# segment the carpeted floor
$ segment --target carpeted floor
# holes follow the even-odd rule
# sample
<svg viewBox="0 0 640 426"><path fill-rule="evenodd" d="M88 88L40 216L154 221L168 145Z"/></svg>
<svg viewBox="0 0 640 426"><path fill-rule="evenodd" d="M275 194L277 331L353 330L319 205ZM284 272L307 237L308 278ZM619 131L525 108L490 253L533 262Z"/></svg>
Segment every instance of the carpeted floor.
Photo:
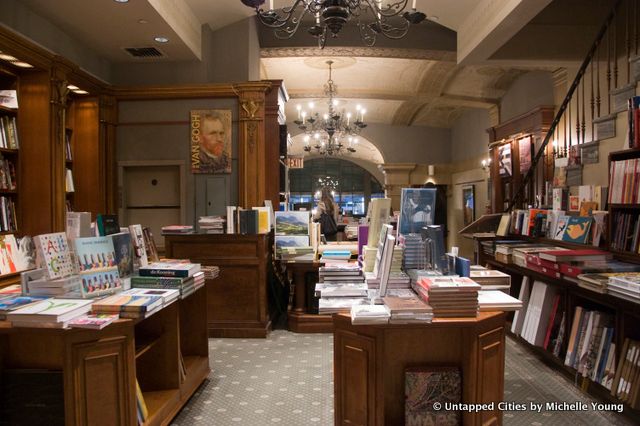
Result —
<svg viewBox="0 0 640 426"><path fill-rule="evenodd" d="M333 424L333 379L332 374L333 336L329 334L297 334L277 329L266 339L209 339L212 373L203 385L174 420L172 425L230 425L259 426L275 424L293 426ZM582 402L589 405L588 411L513 411L504 413L504 425L628 425L632 424L613 412L592 410L590 404L595 401L584 395L571 383L538 360L529 350L507 337L507 349L505 375L505 401L524 404L554 402Z"/></svg>

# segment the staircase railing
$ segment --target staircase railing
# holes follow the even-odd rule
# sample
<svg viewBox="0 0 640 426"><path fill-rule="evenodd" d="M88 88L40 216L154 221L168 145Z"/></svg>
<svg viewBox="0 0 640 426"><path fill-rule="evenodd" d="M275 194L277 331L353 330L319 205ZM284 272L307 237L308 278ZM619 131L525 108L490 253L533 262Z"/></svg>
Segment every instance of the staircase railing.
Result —
<svg viewBox="0 0 640 426"><path fill-rule="evenodd" d="M562 139L563 144L553 148L554 159L569 156L571 150L579 150L581 145L586 143L587 123L586 105L590 104L591 140L595 140L594 124L597 119L605 116L603 109L605 99L601 98L601 84L606 97L607 115L612 114L612 92L619 88L621 81L620 76L618 48L621 26L624 32L622 36L626 55L626 82L631 84L631 74L630 61L632 53L638 55L639 32L638 17L638 0L616 0L605 20L581 65L540 146L532 160L531 165L505 210L508 212L521 203L527 187L535 175L538 163L547 151L547 146L556 134L556 140ZM585 95L585 87L589 82L586 77L589 72L590 87L590 98L587 102ZM601 68L606 82L601 82ZM563 129L558 125L563 121ZM572 108L575 112L572 117Z"/></svg>

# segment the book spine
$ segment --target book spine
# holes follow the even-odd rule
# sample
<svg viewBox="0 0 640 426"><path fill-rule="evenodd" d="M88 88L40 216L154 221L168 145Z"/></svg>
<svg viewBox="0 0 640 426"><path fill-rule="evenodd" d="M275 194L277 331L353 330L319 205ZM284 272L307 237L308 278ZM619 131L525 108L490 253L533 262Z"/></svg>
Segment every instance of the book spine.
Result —
<svg viewBox="0 0 640 426"><path fill-rule="evenodd" d="M181 277L185 278L189 276L189 271L183 270L156 269L140 268L139 273L140 276L153 277Z"/></svg>

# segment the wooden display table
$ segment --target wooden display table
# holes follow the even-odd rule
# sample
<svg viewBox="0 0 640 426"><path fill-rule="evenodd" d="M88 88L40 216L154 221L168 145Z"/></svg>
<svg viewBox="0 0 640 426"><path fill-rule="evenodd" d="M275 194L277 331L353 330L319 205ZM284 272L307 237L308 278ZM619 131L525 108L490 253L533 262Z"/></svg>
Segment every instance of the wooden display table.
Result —
<svg viewBox="0 0 640 426"><path fill-rule="evenodd" d="M9 322L0 321L0 370L16 369L37 370L45 369L61 372L64 391L64 424L69 425L137 425L136 408L136 377L141 389L150 415L144 425L166 425L175 416L210 373L205 316L206 312L206 291L201 289L185 299L176 301L143 321L119 320L101 330L24 328L13 328ZM181 374L182 362L186 375Z"/></svg>
<svg viewBox="0 0 640 426"><path fill-rule="evenodd" d="M271 327L271 321L268 314L267 295L267 269L270 253L269 234L246 235L234 234L189 234L185 235L165 235L165 255L170 258L189 259L196 264L220 266L220 276L212 281L207 280L207 317L209 337L234 337L247 338L266 337Z"/></svg>
<svg viewBox="0 0 640 426"><path fill-rule="evenodd" d="M337 314L333 315L334 329L334 373L335 425L404 425L404 369L411 366L458 366L462 375L462 403L480 403L499 402L503 400L505 347L505 312L482 312L476 318L436 320L431 324L419 325L352 325L349 314ZM502 424L502 413L497 410L463 414L463 425Z"/></svg>
<svg viewBox="0 0 640 426"><path fill-rule="evenodd" d="M297 333L329 333L333 332L333 324L331 315L322 315L309 312L310 301L309 300L306 285L306 275L312 273L317 275L319 267L323 265L323 262L311 261L293 261L284 263L293 285L292 289L294 300L293 306L288 313L288 330Z"/></svg>

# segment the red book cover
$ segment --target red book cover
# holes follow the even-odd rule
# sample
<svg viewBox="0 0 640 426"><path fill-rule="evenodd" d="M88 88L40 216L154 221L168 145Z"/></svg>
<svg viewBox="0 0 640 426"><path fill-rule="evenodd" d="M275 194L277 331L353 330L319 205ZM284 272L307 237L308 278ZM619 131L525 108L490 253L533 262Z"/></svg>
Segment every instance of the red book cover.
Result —
<svg viewBox="0 0 640 426"><path fill-rule="evenodd" d="M526 257L527 264L531 263L532 264L546 267L550 269L560 270L560 265L557 263L550 261L542 259L536 254L527 254Z"/></svg>
<svg viewBox="0 0 640 426"><path fill-rule="evenodd" d="M581 249L579 250L552 250L540 252L539 255L540 259L556 262L560 262L576 260L584 261L593 260L603 260L612 258L612 254L601 250L591 249Z"/></svg>
<svg viewBox="0 0 640 426"><path fill-rule="evenodd" d="M552 330L554 325L556 314L558 310L560 298L560 294L556 294L554 298L553 307L550 314L548 326L547 327L545 339L542 347L546 350L548 346L550 339Z"/></svg>
<svg viewBox="0 0 640 426"><path fill-rule="evenodd" d="M560 278L561 276L560 272L556 271L556 270L539 265L533 263L527 262L527 268L547 276L554 278Z"/></svg>

